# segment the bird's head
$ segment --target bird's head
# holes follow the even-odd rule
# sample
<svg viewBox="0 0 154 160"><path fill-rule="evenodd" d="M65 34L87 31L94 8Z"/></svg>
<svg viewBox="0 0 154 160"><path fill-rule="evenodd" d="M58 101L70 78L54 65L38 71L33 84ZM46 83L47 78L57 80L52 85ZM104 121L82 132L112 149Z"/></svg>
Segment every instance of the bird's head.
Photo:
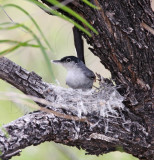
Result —
<svg viewBox="0 0 154 160"><path fill-rule="evenodd" d="M57 60L52 60L53 63L60 64L66 68L68 70L72 69L73 68L78 67L78 64L81 63L81 60L78 58L74 56L67 56L65 57L61 58L63 59Z"/></svg>

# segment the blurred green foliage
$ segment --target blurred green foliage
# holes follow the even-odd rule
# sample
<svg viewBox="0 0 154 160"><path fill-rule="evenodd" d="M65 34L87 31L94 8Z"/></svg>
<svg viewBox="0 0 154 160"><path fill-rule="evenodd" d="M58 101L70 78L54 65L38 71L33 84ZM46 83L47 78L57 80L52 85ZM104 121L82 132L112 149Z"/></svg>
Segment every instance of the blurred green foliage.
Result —
<svg viewBox="0 0 154 160"><path fill-rule="evenodd" d="M18 5L25 10L28 14L23 13L16 7L5 7L5 10L10 17L13 21L13 22L8 18L2 9L0 9L0 23L10 22L12 26L15 24L22 24L30 28L33 33L37 36L47 56L51 59L58 59L64 56L71 55L76 55L73 42L72 25L66 21L62 20L55 16L51 16L42 11L40 8L33 4L24 1L14 0L0 0L0 5L4 5L14 3L14 5ZM16 30L0 30L0 52L5 50L15 44L15 45L19 44L24 46L27 42L26 47L20 47L16 50L6 56L10 59L24 68L30 71L34 71L44 78L44 80L48 82L52 82L49 70L41 50L38 48L40 44L36 43L33 39L31 34L27 31L18 26ZM51 142L46 142L38 146L34 146L28 147L23 150L20 157L13 157L12 160L26 160L31 159L35 160L40 160L44 159L49 160L81 160L79 159L86 160L138 160L127 153L115 152L103 155L98 157L90 155L85 155L85 151L76 149L75 147L70 147L58 144ZM8 123L20 117L26 113L32 110L27 106L22 107L22 104L15 104L12 102L4 100L0 100L0 126ZM93 71L101 74L105 77L109 77L110 73L99 63L99 59L92 55L88 49L88 45L85 43L85 57L87 66L93 70ZM60 85L66 87L65 82L65 75L66 71L62 67L50 64L55 78L59 81ZM19 92L13 87L9 84L1 80L0 81L0 92Z"/></svg>

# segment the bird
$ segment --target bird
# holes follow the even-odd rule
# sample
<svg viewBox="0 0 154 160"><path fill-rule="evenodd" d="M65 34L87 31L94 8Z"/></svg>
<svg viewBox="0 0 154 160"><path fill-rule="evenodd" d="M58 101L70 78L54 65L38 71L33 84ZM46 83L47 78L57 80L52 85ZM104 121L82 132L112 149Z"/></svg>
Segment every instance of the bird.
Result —
<svg viewBox="0 0 154 160"><path fill-rule="evenodd" d="M67 70L66 83L70 88L77 89L87 90L91 89L96 78L94 72L87 68L85 64L78 58L74 56L67 56L65 57L64 57L59 60L52 60L51 62L53 63L60 64Z"/></svg>

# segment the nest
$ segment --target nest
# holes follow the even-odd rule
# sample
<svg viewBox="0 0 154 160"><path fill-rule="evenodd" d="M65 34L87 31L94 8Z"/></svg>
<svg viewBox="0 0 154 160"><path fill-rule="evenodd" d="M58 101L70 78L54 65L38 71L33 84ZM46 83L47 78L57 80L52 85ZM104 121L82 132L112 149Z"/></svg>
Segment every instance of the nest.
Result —
<svg viewBox="0 0 154 160"><path fill-rule="evenodd" d="M99 82L99 88L85 91L79 90L81 89L76 90L69 88L64 88L57 86L49 85L52 87L47 89L52 90L52 96L47 96L46 100L51 101L52 101L52 106L48 106L48 108L53 108L51 109L57 110L62 109L67 111L80 118L83 116L88 116L86 115L92 114L101 117L106 117L110 116L117 117L119 116L119 110L123 110L124 106L123 102L124 98L122 95L121 96L117 90L117 86L113 85L113 83L109 80L105 79L99 75L98 74ZM54 98L53 94L54 95L56 96Z"/></svg>

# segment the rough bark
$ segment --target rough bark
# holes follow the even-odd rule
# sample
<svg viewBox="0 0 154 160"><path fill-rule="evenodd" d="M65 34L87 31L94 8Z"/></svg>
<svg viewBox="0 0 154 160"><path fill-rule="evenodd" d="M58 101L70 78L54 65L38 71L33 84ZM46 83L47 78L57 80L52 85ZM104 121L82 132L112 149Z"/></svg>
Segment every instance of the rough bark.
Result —
<svg viewBox="0 0 154 160"><path fill-rule="evenodd" d="M83 34L88 43L92 46L91 50L95 55L99 57L101 62L106 68L110 70L112 77L115 81L117 85L122 85L123 89L120 90L121 94L124 94L127 100L125 102L126 105L132 112L140 117L149 134L151 141L149 145L154 145L154 139L152 139L154 132L153 121L154 123L154 111L153 98L154 80L153 75L154 69L153 65L154 61L154 36L152 28L154 28L154 15L150 4L150 0L110 0L112 1L104 0L92 0L91 2L102 9L99 10L93 9L87 6L82 2L77 0L68 5L78 13L94 26L100 34L98 35L92 33L93 37L88 37L87 35ZM47 4L46 0L41 1ZM149 155L153 153L149 151ZM63 12L64 14L68 15L67 13Z"/></svg>
<svg viewBox="0 0 154 160"><path fill-rule="evenodd" d="M134 155L138 157L143 157L142 153L146 154L150 150L149 141L149 136L144 127L141 119L133 114L126 108L122 110L118 117L102 117L93 112L87 114L85 119L78 118L76 119L73 113L70 112L69 106L68 109L58 110L61 115L57 115L49 113L41 112L37 112L31 113L20 118L11 123L4 126L0 133L0 149L2 154L1 159L8 159L20 152L20 149L24 148L30 145L36 145L42 142L47 141L54 141L60 143L85 149L89 154L95 154L97 155L117 150L115 149L120 146L124 148L125 151ZM26 94L45 99L52 102L56 101L58 95L56 95L56 87L50 84L43 82L39 76L33 72L29 72L9 60L5 58L0 58L0 78L8 82ZM74 101L69 100L69 105L75 105ZM66 115L73 115L74 118L67 117ZM72 92L73 91L69 92L69 97L71 97ZM45 105L38 104L43 107ZM85 99L89 98L86 95ZM107 132L105 127L108 127ZM54 107L50 107L51 110ZM86 115L81 115L84 117Z"/></svg>
<svg viewBox="0 0 154 160"><path fill-rule="evenodd" d="M4 137L4 135L0 134L0 145L5 147L0 147L3 153L3 158L10 153L16 153L17 149L23 148L32 144L38 144L46 140L52 140L59 143L80 147L88 151L89 154L101 154L116 150L116 146L122 146L127 153L130 153L141 159L154 159L153 154L154 156L154 131L153 124L154 120L153 103L152 99L153 95L152 89L153 88L153 65L152 63L154 59L154 35L147 31L146 25L152 28L154 23L154 15L150 7L150 0L137 0L133 1L129 0L116 0L111 1L103 0L93 0L93 3L101 8L100 10L96 10L89 7L79 0L74 0L69 6L76 11L96 28L99 33L99 35L92 33L92 37L83 34L89 44L93 47L91 50L95 55L99 57L101 62L106 68L110 70L112 77L117 85L121 85L119 92L125 96L125 109L123 113L125 119L128 122L125 127L123 118L114 118L115 123L111 123L113 119L109 122L109 132L105 133L105 119L97 116L94 114L87 115L88 121L93 122L100 122L93 129L85 122L74 124L72 120L56 117L54 117L55 121L52 118L50 114L42 113L34 113L27 115L29 121L24 120L25 116L8 125L4 126L11 137L15 137L14 133L16 134L20 132L20 127L28 131L23 132L28 138L32 138L34 143L27 142L25 141L23 145L23 138L19 136L19 140L16 136L16 141L22 142L16 144L20 145L11 150L12 146L15 141ZM36 74L27 72L19 66L14 64L8 60L1 59L0 74L0 78L4 79L25 93L31 95L42 98L45 98L44 92L49 86L41 81L41 77L37 76ZM21 125L25 123L27 124L28 129L27 129L20 125L19 121L22 121ZM45 125L48 131L43 133L41 128ZM50 95L52 100L53 93L51 89L48 95ZM76 131L76 124L81 131ZM32 137L31 131L32 126L34 126L32 133L34 133ZM39 125L30 122L37 121ZM41 120L47 119L44 123ZM40 127L40 132L36 129ZM77 139L74 135L78 134ZM48 5L45 0L42 1ZM65 110L64 113L68 113ZM13 124L19 124L18 126ZM109 136L109 142L107 139Z"/></svg>

